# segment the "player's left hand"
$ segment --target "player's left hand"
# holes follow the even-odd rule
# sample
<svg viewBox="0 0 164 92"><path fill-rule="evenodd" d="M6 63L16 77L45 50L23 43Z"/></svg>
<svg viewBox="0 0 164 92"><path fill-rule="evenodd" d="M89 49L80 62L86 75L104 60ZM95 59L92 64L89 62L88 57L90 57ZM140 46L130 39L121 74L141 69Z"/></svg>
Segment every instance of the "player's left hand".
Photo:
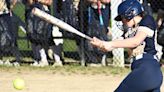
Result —
<svg viewBox="0 0 164 92"><path fill-rule="evenodd" d="M94 46L100 48L100 44L101 46L103 42L99 39L95 37L93 37L93 39L89 42Z"/></svg>
<svg viewBox="0 0 164 92"><path fill-rule="evenodd" d="M95 37L93 37L93 39L89 42L94 46L100 48L101 50L105 52L113 50L112 46L111 48L110 42L106 42L99 39Z"/></svg>

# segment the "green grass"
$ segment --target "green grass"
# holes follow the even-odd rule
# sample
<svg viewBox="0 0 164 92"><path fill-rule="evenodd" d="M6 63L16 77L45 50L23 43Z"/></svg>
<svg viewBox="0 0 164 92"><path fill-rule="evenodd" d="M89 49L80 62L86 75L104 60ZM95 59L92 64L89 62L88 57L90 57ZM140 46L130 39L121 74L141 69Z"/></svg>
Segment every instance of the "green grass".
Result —
<svg viewBox="0 0 164 92"><path fill-rule="evenodd" d="M97 74L108 75L106 76L111 75L124 75L130 72L130 69L128 68L111 67L110 66L104 67L85 67L81 66L78 64L69 64L71 65L66 65L62 67L50 67L52 66L46 67L33 67L28 65L24 65L20 67L3 66L0 66L0 71L13 72L21 73L23 72L38 71L42 72L46 72L54 74L72 75L75 74L90 75L99 75Z"/></svg>
<svg viewBox="0 0 164 92"><path fill-rule="evenodd" d="M25 15L24 17L25 11L25 6L21 3L19 3L14 7L13 12L17 15L24 21L25 19Z"/></svg>
<svg viewBox="0 0 164 92"><path fill-rule="evenodd" d="M24 72L38 71L39 73L39 71L42 72L46 72L54 74L72 75L74 74L79 75L77 74L88 75L102 75L100 74L105 75L114 75L112 76L119 75L126 75L131 71L130 68L126 68L114 67L110 66L102 67L85 67L81 66L78 64L74 64L66 65L62 67L53 67L49 66L45 67L33 67L26 64L22 65L24 66L18 67L4 66L0 66L0 71L13 72L21 73ZM164 74L164 66L162 69L162 70Z"/></svg>
<svg viewBox="0 0 164 92"><path fill-rule="evenodd" d="M18 46L20 51L21 50L31 50L31 48L30 43L26 40L17 40Z"/></svg>
<svg viewBox="0 0 164 92"><path fill-rule="evenodd" d="M33 72L31 71L36 72L36 71L38 72L42 72L54 74L69 75L80 75L78 74L83 75L104 75L108 76L110 75L115 76L117 75L122 76L126 75L131 71L130 68L126 68L114 67L110 66L102 67L85 67L81 66L78 64L74 64L66 65L62 67L53 67L49 66L45 67L33 67L26 64L20 67L3 66L0 65L0 71L11 72L21 73L26 72ZM164 68L163 66L162 71L164 74Z"/></svg>
<svg viewBox="0 0 164 92"><path fill-rule="evenodd" d="M66 51L77 51L77 46L75 40L64 39L63 50Z"/></svg>

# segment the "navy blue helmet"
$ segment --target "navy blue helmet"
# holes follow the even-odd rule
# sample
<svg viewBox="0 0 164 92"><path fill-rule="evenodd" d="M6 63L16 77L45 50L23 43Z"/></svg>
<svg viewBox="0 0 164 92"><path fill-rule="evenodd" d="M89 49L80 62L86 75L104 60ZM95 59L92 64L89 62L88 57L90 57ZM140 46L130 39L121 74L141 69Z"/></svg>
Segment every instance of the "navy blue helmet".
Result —
<svg viewBox="0 0 164 92"><path fill-rule="evenodd" d="M124 18L130 20L131 19L135 16L136 16L144 11L143 8L143 7L140 3L139 1L135 0L126 0L122 2L118 7L118 16L116 17L115 18L116 21L121 21L123 17Z"/></svg>

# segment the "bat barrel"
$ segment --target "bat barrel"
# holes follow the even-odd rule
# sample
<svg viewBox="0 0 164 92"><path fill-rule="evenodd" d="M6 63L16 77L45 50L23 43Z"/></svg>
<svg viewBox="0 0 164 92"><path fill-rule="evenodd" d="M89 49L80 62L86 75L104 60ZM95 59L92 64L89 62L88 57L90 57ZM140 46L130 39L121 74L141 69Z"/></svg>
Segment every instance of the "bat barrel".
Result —
<svg viewBox="0 0 164 92"><path fill-rule="evenodd" d="M80 36L89 40L92 40L92 38L79 31L70 25L57 18L56 18L53 16L37 8L33 8L32 13L37 16L45 20L50 23L52 23L52 24L57 26L65 30L66 31L68 31Z"/></svg>

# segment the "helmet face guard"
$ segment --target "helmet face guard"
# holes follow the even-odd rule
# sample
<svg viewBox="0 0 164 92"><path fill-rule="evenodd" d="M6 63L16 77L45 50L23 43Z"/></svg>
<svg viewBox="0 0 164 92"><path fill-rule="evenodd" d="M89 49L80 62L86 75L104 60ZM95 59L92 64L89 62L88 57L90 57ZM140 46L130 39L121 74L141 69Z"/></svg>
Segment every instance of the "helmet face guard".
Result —
<svg viewBox="0 0 164 92"><path fill-rule="evenodd" d="M132 27L128 27L128 26L123 24L123 23L119 21L117 22L116 23L117 27L125 33L130 30L132 30Z"/></svg>
<svg viewBox="0 0 164 92"><path fill-rule="evenodd" d="M126 0L122 2L118 7L118 16L116 17L115 18L116 21L121 21L123 18L129 20L138 15L144 11L143 8L144 7L140 4L141 3L136 0Z"/></svg>

